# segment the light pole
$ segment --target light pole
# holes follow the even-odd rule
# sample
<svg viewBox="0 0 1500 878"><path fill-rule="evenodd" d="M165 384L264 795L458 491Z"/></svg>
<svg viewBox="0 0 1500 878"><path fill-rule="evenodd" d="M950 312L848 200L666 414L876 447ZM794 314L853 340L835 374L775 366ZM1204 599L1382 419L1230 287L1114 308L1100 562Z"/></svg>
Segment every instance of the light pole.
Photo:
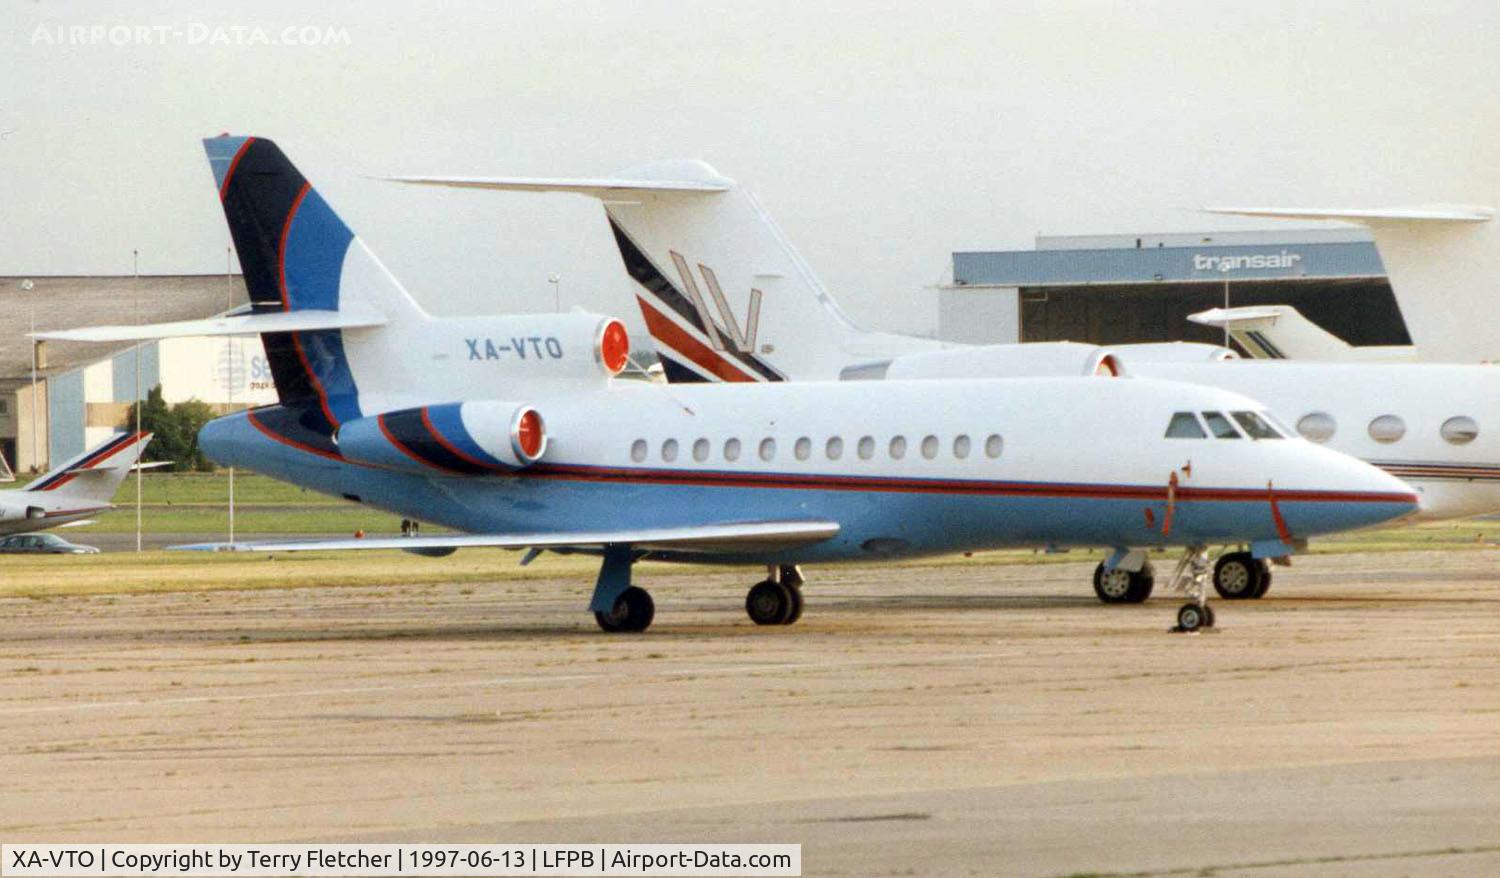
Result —
<svg viewBox="0 0 1500 878"><path fill-rule="evenodd" d="M32 451L31 468L33 472L39 472L38 415L38 407L39 403L37 391L38 387L38 341L34 336L36 328L35 315L35 297L27 295L30 314L31 348L32 359L31 364L31 439ZM22 290L29 294L34 288L34 281L25 278L21 283Z"/></svg>
<svg viewBox="0 0 1500 878"><path fill-rule="evenodd" d="M134 352L135 380L135 434L140 435L142 422L141 374L142 343L137 340ZM143 468L138 454L136 465L136 550L139 554L143 549L142 507L143 489ZM135 301L135 316L137 325L141 324L141 301L139 275L139 252L136 248L133 252L133 269Z"/></svg>

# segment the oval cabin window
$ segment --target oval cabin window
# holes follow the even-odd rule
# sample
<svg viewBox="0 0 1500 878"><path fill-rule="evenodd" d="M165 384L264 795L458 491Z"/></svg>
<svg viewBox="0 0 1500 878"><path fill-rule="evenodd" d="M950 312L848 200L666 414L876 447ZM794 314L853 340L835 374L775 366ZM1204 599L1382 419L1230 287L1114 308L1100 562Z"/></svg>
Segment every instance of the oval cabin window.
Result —
<svg viewBox="0 0 1500 878"><path fill-rule="evenodd" d="M798 461L805 461L810 457L811 451L811 440L807 437L801 437L796 440L794 447L794 455Z"/></svg>
<svg viewBox="0 0 1500 878"><path fill-rule="evenodd" d="M940 443L938 438L933 435L929 435L923 438L920 448L922 456L926 459L930 460L936 457L939 449Z"/></svg>
<svg viewBox="0 0 1500 878"><path fill-rule="evenodd" d="M953 445L953 454L956 459L964 459L968 457L971 449L971 441L969 437L962 434L954 438Z"/></svg>
<svg viewBox="0 0 1500 878"><path fill-rule="evenodd" d="M889 447L889 456L893 459L899 460L903 458L906 452L906 440L904 436L895 436L890 440Z"/></svg>
<svg viewBox="0 0 1500 878"><path fill-rule="evenodd" d="M772 461L775 457L776 451L776 443L774 439L770 438L764 438L759 445L759 456L761 460L768 462Z"/></svg>
<svg viewBox="0 0 1500 878"><path fill-rule="evenodd" d="M1296 424L1296 429L1299 434L1310 441L1320 443L1326 442L1333 437L1337 429L1337 424L1333 417L1323 412L1313 412L1303 416Z"/></svg>
<svg viewBox="0 0 1500 878"><path fill-rule="evenodd" d="M726 461L734 461L738 460L741 454L741 443L739 439L735 438L731 438L725 441L724 448L724 457Z"/></svg>
<svg viewBox="0 0 1500 878"><path fill-rule="evenodd" d="M692 449L692 455L695 461L699 462L703 462L708 459L710 451L710 442L705 438L699 438L694 443Z"/></svg>
<svg viewBox="0 0 1500 878"><path fill-rule="evenodd" d="M664 461L668 462L672 462L676 460L678 453L678 442L674 439L668 439L663 442L661 449L661 456Z"/></svg>
<svg viewBox="0 0 1500 878"><path fill-rule="evenodd" d="M630 451L631 459L635 462L642 462L646 459L648 451L648 445L645 439L637 439L632 443Z"/></svg>
<svg viewBox="0 0 1500 878"><path fill-rule="evenodd" d="M1368 430L1370 437L1377 442L1384 444L1395 443L1401 439L1406 431L1406 426L1404 422L1399 416L1391 415L1382 415L1371 421Z"/></svg>
<svg viewBox="0 0 1500 878"><path fill-rule="evenodd" d="M999 458L1003 450L1003 438L997 434L992 434L987 437L985 445L985 452L988 457L993 459Z"/></svg>
<svg viewBox="0 0 1500 878"><path fill-rule="evenodd" d="M839 460L843 452L843 442L841 438L836 436L828 439L825 448L825 454L829 460Z"/></svg>
<svg viewBox="0 0 1500 878"><path fill-rule="evenodd" d="M869 436L864 436L858 441L857 452L860 459L867 460L873 458L875 447L875 441L873 437Z"/></svg>
<svg viewBox="0 0 1500 878"><path fill-rule="evenodd" d="M1468 444L1478 437L1479 429L1477 423L1474 419L1467 416L1458 416L1447 419L1441 426L1440 431L1442 438L1450 444L1459 445Z"/></svg>

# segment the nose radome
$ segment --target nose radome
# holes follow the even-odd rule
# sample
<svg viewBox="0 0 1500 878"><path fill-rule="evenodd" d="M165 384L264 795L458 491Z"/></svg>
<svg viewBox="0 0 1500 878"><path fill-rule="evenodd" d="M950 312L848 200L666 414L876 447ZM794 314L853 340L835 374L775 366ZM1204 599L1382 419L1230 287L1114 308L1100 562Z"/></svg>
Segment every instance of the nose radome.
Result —
<svg viewBox="0 0 1500 878"><path fill-rule="evenodd" d="M1411 485L1374 465L1346 454L1329 449L1314 446L1313 450L1319 453L1319 460L1315 461L1314 482L1326 477L1326 490L1350 495L1349 507L1357 507L1358 511L1351 510L1366 526L1401 518L1420 510L1420 496Z"/></svg>

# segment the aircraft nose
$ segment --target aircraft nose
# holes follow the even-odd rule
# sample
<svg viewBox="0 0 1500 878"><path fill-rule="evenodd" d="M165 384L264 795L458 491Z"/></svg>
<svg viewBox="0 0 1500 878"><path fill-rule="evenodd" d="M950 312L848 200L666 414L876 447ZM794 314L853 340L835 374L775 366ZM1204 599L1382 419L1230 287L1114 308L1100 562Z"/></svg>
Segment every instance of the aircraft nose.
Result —
<svg viewBox="0 0 1500 878"><path fill-rule="evenodd" d="M1315 480L1322 483L1325 512L1317 516L1316 528L1328 532L1368 527L1408 517L1418 512L1421 507L1420 495L1406 482L1365 461L1325 448L1313 448L1318 454L1314 471L1321 476Z"/></svg>

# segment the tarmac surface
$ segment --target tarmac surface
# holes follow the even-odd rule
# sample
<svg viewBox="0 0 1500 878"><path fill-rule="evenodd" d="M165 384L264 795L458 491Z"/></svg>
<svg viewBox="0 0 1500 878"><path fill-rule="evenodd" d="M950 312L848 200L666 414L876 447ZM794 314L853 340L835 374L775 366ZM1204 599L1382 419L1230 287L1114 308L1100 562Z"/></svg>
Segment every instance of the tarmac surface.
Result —
<svg viewBox="0 0 1500 878"><path fill-rule="evenodd" d="M1161 594L1141 607L1102 607L1091 596L1083 563L812 569L803 621L787 628L753 627L741 606L753 573L669 576L647 584L658 601L657 624L643 636L600 634L583 610L588 584L571 578L458 585L283 590L0 601L0 838L8 842L139 841L800 842L806 875L1489 876L1500 868L1500 553L1471 551L1302 558L1260 602L1216 601L1219 629L1197 636L1166 634L1179 600Z"/></svg>

